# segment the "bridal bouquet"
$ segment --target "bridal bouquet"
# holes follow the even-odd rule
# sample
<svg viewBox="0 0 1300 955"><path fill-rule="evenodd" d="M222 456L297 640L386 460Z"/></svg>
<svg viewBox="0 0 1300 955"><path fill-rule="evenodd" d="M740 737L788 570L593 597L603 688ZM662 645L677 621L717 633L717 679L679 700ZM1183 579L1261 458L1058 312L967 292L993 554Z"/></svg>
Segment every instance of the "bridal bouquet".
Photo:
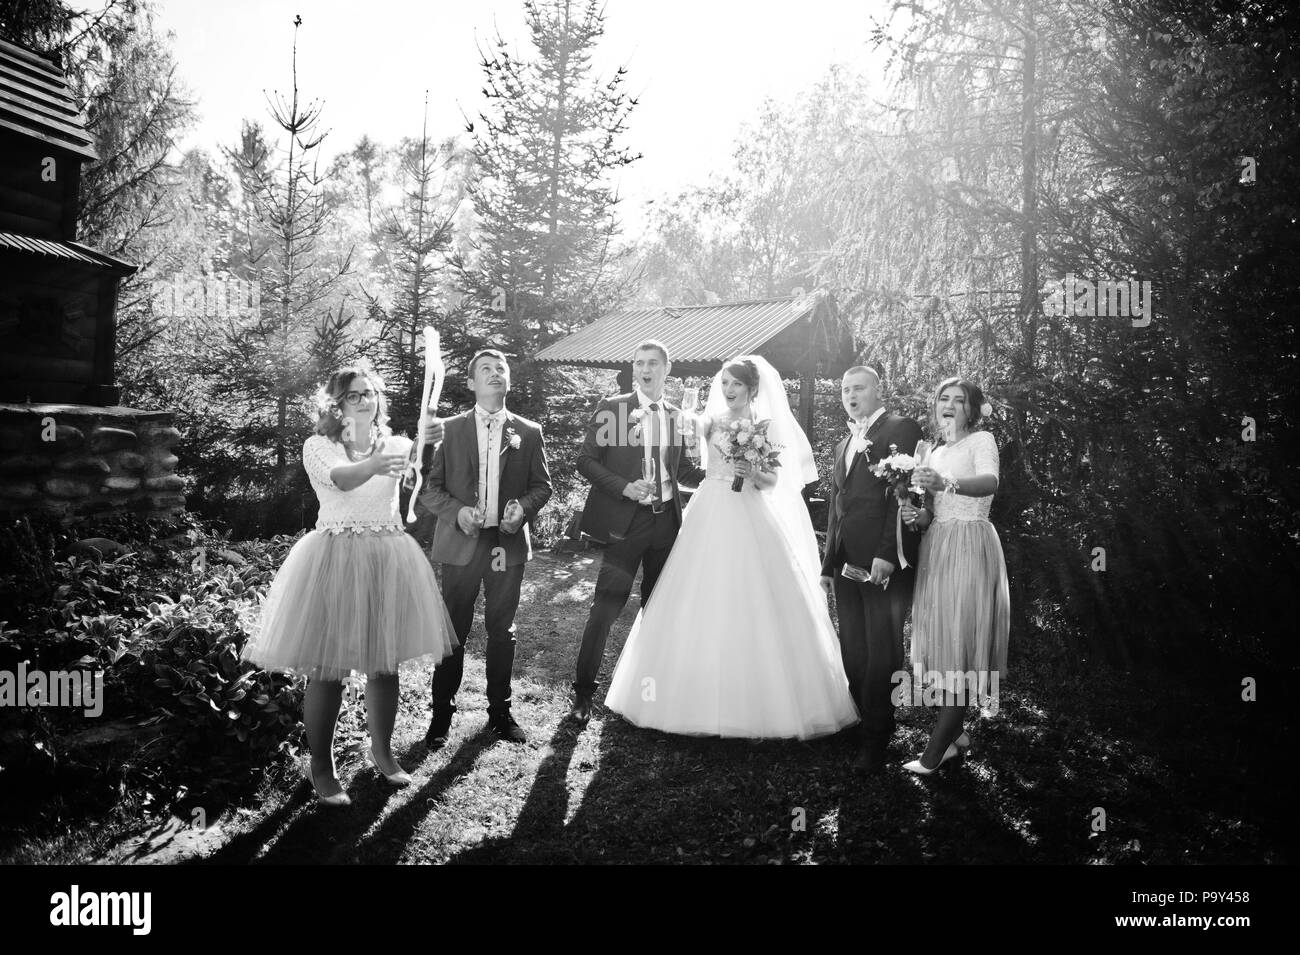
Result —
<svg viewBox="0 0 1300 955"><path fill-rule="evenodd" d="M780 466L779 453L781 446L774 444L767 435L771 422L767 419L755 422L748 419L735 419L725 426L723 437L723 459L732 464L744 460L755 466L762 473L771 473ZM744 478L736 476L732 484L732 491L742 491Z"/></svg>

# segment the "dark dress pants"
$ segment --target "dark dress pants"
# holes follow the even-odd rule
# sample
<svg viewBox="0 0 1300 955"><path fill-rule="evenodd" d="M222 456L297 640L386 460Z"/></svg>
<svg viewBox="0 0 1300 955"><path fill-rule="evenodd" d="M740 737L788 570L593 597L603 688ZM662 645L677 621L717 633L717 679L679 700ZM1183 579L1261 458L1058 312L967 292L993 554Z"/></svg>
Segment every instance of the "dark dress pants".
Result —
<svg viewBox="0 0 1300 955"><path fill-rule="evenodd" d="M463 677L464 645L472 626L475 607L481 587L485 595L486 665L488 715L508 713L511 701L511 678L515 648L514 619L518 606L525 563L493 570L493 550L501 545L497 528L486 528L479 533L473 558L464 566L442 565L442 585L443 597L459 643L454 652L436 667L432 679L432 707L434 714L454 712L456 695Z"/></svg>
<svg viewBox="0 0 1300 955"><path fill-rule="evenodd" d="M624 539L611 542L605 550L587 623L584 630L576 668L575 695L589 700L597 687L596 679L603 660L605 647L611 627L627 603L638 567L642 568L641 599L642 609L646 606L676 538L679 524L675 503L667 502L662 513L656 514L648 507L639 507Z"/></svg>
<svg viewBox="0 0 1300 955"><path fill-rule="evenodd" d="M891 698L894 674L903 670L903 625L911 603L915 569L896 569L891 576L888 588L844 578L837 569L833 581L838 616L842 659L850 690L862 720L864 739L870 744L884 746L893 735L895 714Z"/></svg>

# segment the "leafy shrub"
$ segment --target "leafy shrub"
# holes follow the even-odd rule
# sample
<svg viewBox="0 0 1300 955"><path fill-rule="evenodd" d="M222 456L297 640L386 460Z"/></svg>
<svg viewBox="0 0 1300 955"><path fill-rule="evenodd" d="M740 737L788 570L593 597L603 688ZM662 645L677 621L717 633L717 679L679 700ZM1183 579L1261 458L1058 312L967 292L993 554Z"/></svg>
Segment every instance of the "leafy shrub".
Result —
<svg viewBox="0 0 1300 955"><path fill-rule="evenodd" d="M125 694L144 705L154 705L174 722L184 745L225 754L240 753L254 759L276 749L287 749L296 742L302 691L299 683L290 678L258 669L238 658L249 636L243 626L250 597L261 591L250 588L247 578L262 586L263 570L253 565L242 571L224 566L175 600L165 595L147 605L147 615L132 635L132 650L116 669Z"/></svg>
<svg viewBox="0 0 1300 955"><path fill-rule="evenodd" d="M12 670L20 661L45 670L83 669L104 671L102 721L119 720L160 733L165 744L150 748L148 775L164 788L186 774L212 779L225 772L248 781L260 775L277 753L293 754L300 739L301 681L258 669L238 659L261 599L295 538L233 543L223 534L188 517L175 523L121 519L67 527L25 520L0 527L0 589L9 620L0 622L0 666ZM86 718L80 710L23 707L0 714L0 761L10 782L17 776L67 771L67 748ZM125 554L111 560L68 554L69 543L88 536L105 536L125 546Z"/></svg>

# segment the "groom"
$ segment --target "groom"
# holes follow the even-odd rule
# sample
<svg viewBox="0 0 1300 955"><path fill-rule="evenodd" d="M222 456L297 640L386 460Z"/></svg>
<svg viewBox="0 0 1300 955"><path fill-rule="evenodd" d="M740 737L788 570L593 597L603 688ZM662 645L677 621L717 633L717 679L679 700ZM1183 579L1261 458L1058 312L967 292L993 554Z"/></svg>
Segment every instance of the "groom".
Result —
<svg viewBox="0 0 1300 955"><path fill-rule="evenodd" d="M632 360L633 392L602 399L588 425L576 467L592 484L581 518L580 530L594 539L607 543L577 661L574 703L569 717L581 725L588 721L608 633L627 602L638 567L642 568L641 605L645 607L678 533L683 513L679 478L697 485L705 473L693 462L682 463L681 441L676 429L679 410L663 398L663 387L671 368L667 347L660 342L646 339L636 347ZM643 480L643 468L649 468L656 479Z"/></svg>
<svg viewBox="0 0 1300 955"><path fill-rule="evenodd" d="M862 721L863 749L854 766L873 774L884 767L886 748L895 728L891 697L893 673L903 669L903 624L911 602L919 537L904 527L903 544L909 568L900 569L896 523L898 504L892 489L869 468L890 453L891 443L902 453L912 453L923 434L915 420L887 412L881 401L879 376L871 369L857 365L843 374L841 395L851 431L836 447L830 491L827 543L821 578L822 589L835 592L843 665ZM869 580L859 582L841 575L846 562L869 572Z"/></svg>
<svg viewBox="0 0 1300 955"><path fill-rule="evenodd" d="M437 665L432 678L432 720L425 739L430 750L446 744L456 706L454 700L462 680L464 644L469 633L480 588L485 595L486 667L489 728L498 739L525 743L527 736L511 715L511 680L515 643L513 622L519 603L524 565L532 556L528 525L553 494L540 425L505 410L505 398L510 386L510 371L505 356L497 350L482 350L470 360L468 386L477 399L474 409L443 421L442 442L436 449L420 504L438 517L431 557L442 566L442 594L459 643L452 655Z"/></svg>

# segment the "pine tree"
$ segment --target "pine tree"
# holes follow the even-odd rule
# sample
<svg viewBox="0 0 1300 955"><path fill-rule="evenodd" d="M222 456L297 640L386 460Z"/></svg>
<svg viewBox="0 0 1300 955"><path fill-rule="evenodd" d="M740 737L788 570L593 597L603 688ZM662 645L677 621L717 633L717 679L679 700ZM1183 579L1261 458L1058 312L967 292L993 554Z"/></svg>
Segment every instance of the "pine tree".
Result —
<svg viewBox="0 0 1300 955"><path fill-rule="evenodd" d="M508 350L524 361L515 363L515 392L541 402L536 377L527 361L541 346L596 318L624 294L611 246L619 230L614 208L618 200L608 180L613 171L638 159L620 144L627 118L637 102L622 91L627 71L621 66L608 81L592 76L591 53L604 32L603 8L594 0L528 0L524 3L532 47L528 60L514 58L499 35L492 53L482 54L485 106L470 126L478 172L471 189L478 230L476 253L458 262L461 285L472 307L485 316L493 333Z"/></svg>
<svg viewBox="0 0 1300 955"><path fill-rule="evenodd" d="M459 295L448 282L448 258L459 227L473 155L452 140L437 145L428 137L427 122L419 140L404 140L396 151L398 166L396 177L403 190L400 203L377 214L376 238L382 249L374 269L380 285L374 293L366 292L374 362L386 381L390 414L395 430L413 431L418 423L424 369L422 328L431 324L439 330L444 359L454 379L481 340L474 337L459 304Z"/></svg>
<svg viewBox="0 0 1300 955"><path fill-rule="evenodd" d="M246 123L239 148L223 150L238 177L245 208L240 239L245 276L260 285L261 310L250 320L231 320L215 350L218 368L213 393L229 402L239 418L229 438L245 450L248 477L257 476L281 495L288 491L296 449L309 427L305 401L333 367L351 355L350 327L352 316L343 283L351 268L351 250L341 251L332 261L325 240L333 216L316 163L317 150L325 136L317 132L322 107L316 102L303 104L298 87L296 68L297 30L302 18L295 19L291 94L287 100L279 94L269 98L273 121L288 137L281 162L259 128Z"/></svg>

